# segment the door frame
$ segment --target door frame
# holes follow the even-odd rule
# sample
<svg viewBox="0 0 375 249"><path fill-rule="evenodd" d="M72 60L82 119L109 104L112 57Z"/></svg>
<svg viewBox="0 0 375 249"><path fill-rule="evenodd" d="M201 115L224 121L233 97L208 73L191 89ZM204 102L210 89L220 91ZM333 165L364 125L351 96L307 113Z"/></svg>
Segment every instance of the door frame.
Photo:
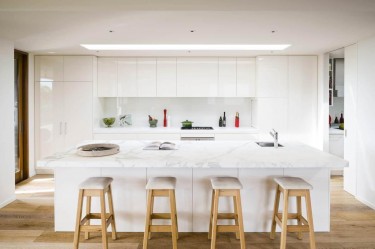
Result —
<svg viewBox="0 0 375 249"><path fill-rule="evenodd" d="M18 141L20 153L19 160L20 171L15 173L15 183L21 182L29 177L29 148L28 133L29 135L28 126L28 54L25 52L17 50L14 50L14 58L20 60L21 60L21 70L18 79L22 81L18 83L19 88L18 91L18 101L19 99L18 108Z"/></svg>

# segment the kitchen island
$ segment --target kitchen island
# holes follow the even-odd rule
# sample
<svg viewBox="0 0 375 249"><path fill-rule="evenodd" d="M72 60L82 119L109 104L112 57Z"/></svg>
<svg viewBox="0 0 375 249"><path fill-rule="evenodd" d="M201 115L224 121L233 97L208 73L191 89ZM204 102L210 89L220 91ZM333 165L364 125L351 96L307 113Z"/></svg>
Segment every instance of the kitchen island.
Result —
<svg viewBox="0 0 375 249"><path fill-rule="evenodd" d="M78 197L78 184L88 177L95 176L110 176L114 178L113 185L114 204L118 231L139 232L144 230L144 225L146 209L146 193L145 186L148 178L156 176L173 176L177 178L176 198L180 232L207 232L208 228L211 195L210 176L234 176L239 178L244 187L241 193L244 219L245 231L265 232L270 230L275 190L274 177L279 176L295 176L302 177L315 187L311 193L315 227L315 231L330 231L330 172L332 168L344 167L348 165L347 161L300 143L286 142L282 143L284 147L275 148L260 147L253 141L175 141L177 150L142 150L151 141L105 141L120 144L120 153L111 156L90 158L75 155L75 149L38 161L38 167L53 168L55 172L55 231L73 231ZM156 200L155 208L159 213L168 211L167 199ZM220 201L219 210L230 210L232 203L223 197Z"/></svg>

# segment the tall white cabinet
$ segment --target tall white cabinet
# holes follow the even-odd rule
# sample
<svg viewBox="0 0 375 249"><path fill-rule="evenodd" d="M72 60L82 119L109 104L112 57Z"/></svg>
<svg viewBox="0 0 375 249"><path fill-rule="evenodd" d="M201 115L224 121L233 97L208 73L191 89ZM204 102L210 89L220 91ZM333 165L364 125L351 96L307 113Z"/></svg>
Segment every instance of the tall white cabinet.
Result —
<svg viewBox="0 0 375 249"><path fill-rule="evenodd" d="M37 158L46 157L73 147L78 143L92 138L92 104L94 73L95 58L91 56L35 56L35 82L36 104L36 136L40 138L36 140L38 144L37 149Z"/></svg>
<svg viewBox="0 0 375 249"><path fill-rule="evenodd" d="M280 138L287 138L299 141L314 146L316 143L317 115L317 56L260 56L256 58L256 80L257 98L253 100L252 111L254 125L262 132L267 132L274 128L280 132Z"/></svg>

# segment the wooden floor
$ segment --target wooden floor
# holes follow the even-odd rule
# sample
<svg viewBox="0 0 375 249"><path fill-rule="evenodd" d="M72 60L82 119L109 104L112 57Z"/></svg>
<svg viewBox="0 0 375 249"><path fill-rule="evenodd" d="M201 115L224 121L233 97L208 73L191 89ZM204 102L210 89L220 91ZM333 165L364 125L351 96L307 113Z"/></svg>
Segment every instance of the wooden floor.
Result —
<svg viewBox="0 0 375 249"><path fill-rule="evenodd" d="M38 175L16 186L17 200L0 210L0 249L31 249L35 248L48 249L63 249L72 248L73 233L55 233L53 229L53 193L54 179L47 175ZM342 189L342 177L334 177L331 182L331 233L316 233L317 248L347 248L366 249L375 248L375 211L360 203ZM188 248L201 249L210 248L210 243L206 233L180 233L178 244L179 249ZM119 233L119 239L115 241L109 239L110 248L133 249L142 248L143 233ZM279 233L274 241L269 240L269 233L246 233L247 248L267 249L279 247ZM234 234L218 234L217 249L239 248L239 243ZM149 248L172 248L170 234L156 234L149 243ZM287 240L287 248L293 248L298 249L309 248L307 233L302 241L298 240L295 234L289 234ZM83 242L81 248L101 248L99 235L94 238Z"/></svg>

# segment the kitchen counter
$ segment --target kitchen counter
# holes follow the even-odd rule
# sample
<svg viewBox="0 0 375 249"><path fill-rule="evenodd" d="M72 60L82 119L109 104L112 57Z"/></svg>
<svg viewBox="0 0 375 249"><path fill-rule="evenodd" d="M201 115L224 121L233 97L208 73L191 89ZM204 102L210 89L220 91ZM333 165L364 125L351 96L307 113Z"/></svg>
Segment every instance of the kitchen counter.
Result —
<svg viewBox="0 0 375 249"><path fill-rule="evenodd" d="M98 176L108 176L114 179L112 186L117 228L118 232L142 232L144 228L144 223L146 211L146 193L145 186L149 177L162 176L173 176L177 178L176 195L179 231L184 232L207 232L209 222L211 191L210 178L214 176L231 176L238 177L243 186L241 193L244 221L244 228L246 232L270 232L275 188L273 178L277 176L294 176L301 177L310 183L314 188L311 192L315 231L320 232L330 231L330 172L332 167L344 167L349 164L344 160L302 144L290 142L280 142L286 147L272 148L261 148L253 141L176 141L178 150L168 151L151 151L142 149L151 141L111 141L121 146L121 152L113 156L91 158L81 157L75 154L75 149L38 161L38 166L53 168L55 173L55 231L74 231L75 218L77 205L78 187L80 183L89 177ZM156 209L160 212L169 212L169 205L166 199L156 201ZM227 213L232 210L227 199L223 198L220 204L220 210ZM95 210L99 207L97 202L93 202Z"/></svg>
<svg viewBox="0 0 375 249"><path fill-rule="evenodd" d="M194 133L201 134L199 133L212 134L220 134L224 133L237 134L256 134L259 132L258 129L251 127L241 127L237 128L233 127L213 127L213 130L183 130L179 127L158 127L154 128L146 127L120 127L106 128L94 128L92 133L111 134L123 134L142 133L146 134L151 133L177 133L181 134L188 133Z"/></svg>
<svg viewBox="0 0 375 249"><path fill-rule="evenodd" d="M135 167L156 168L160 167L177 168L286 168L334 168L348 166L347 162L339 158L300 143L283 143L284 147L280 147L276 149L272 147L260 147L253 141L175 141L177 149L168 151L164 150L151 151L142 149L151 141L99 141L117 143L120 147L120 153L105 157L82 157L75 154L75 149L53 156L44 159L37 162L37 167L120 167L131 168ZM97 141L88 141L85 143L95 142Z"/></svg>
<svg viewBox="0 0 375 249"><path fill-rule="evenodd" d="M331 127L329 130L329 135L344 135L344 130L339 129L334 127Z"/></svg>

